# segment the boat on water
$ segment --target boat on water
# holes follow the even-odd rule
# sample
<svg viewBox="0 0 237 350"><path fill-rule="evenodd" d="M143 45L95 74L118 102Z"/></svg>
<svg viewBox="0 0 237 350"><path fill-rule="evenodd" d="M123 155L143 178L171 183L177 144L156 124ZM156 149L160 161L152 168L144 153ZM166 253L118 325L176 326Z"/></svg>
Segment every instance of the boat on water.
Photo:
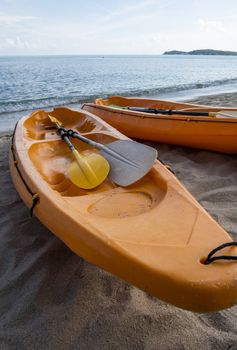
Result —
<svg viewBox="0 0 237 350"><path fill-rule="evenodd" d="M74 252L88 261L123 279L154 296L179 307L198 312L215 311L229 307L237 302L237 263L220 259L223 251L213 252L218 260L211 261L209 252L225 242L224 255L233 257L237 252L237 247L232 246L232 238L204 209L170 171L157 159L150 171L138 181L126 187L118 186L108 178L94 189L83 189L75 185L67 176L66 171L73 158L72 154L56 129L52 128L52 124L46 111L40 110L20 119L15 129L9 154L10 170L14 184L24 202L33 212L36 217ZM63 127L76 131L90 139L107 145L116 140L128 140L125 136L91 113L84 111L75 111L65 108L57 108L50 112L50 116L61 120ZM77 151L86 156L96 151L93 147L77 139L72 140Z"/></svg>
<svg viewBox="0 0 237 350"><path fill-rule="evenodd" d="M85 110L95 114L120 131L129 137L140 139L149 140L176 145L226 153L237 153L237 108L217 107L191 104L187 103L150 99L134 98L127 98L119 96L113 96L105 99L101 98L96 99L94 103L86 103L81 107ZM188 113L205 112L209 112L209 116L188 115ZM154 109L165 109L167 114L153 113ZM183 114L171 114L174 110L183 111ZM127 108L139 107L141 111L134 111ZM151 110L149 114L141 110ZM222 110L229 113L221 113Z"/></svg>

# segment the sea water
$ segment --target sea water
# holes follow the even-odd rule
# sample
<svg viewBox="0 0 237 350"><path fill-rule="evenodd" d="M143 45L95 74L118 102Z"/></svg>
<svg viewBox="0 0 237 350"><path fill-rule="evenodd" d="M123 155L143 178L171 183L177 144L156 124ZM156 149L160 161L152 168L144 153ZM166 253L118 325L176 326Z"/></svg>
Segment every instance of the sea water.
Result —
<svg viewBox="0 0 237 350"><path fill-rule="evenodd" d="M10 130L21 116L27 114L31 111L42 108L49 110L57 106L80 107L83 102L92 101L97 97L105 97L113 95L148 97L176 100L182 100L202 95L217 93L237 91L237 56L201 56L179 55L172 56L164 55L129 56L125 55L81 55L79 56L56 56L0 57L0 131Z"/></svg>

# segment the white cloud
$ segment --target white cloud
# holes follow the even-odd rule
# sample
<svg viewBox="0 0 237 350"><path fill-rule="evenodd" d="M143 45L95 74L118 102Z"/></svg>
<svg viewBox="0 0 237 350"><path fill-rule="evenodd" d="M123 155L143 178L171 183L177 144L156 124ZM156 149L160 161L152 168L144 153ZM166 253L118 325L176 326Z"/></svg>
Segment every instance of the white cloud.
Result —
<svg viewBox="0 0 237 350"><path fill-rule="evenodd" d="M85 25L84 27L86 34L89 38L94 39L104 34L108 34L110 37L112 32L123 35L119 32L120 28L123 32L127 31L129 35L130 34L134 33L135 36L138 32L142 32L142 26L145 24L144 30L147 31L150 26L150 24L158 20L159 16L159 11L165 6L160 1L156 0L145 0L132 5L125 5L121 7L115 11L111 12L105 11L105 14L100 16L96 22L90 24L89 26ZM154 11L154 5L156 6Z"/></svg>
<svg viewBox="0 0 237 350"><path fill-rule="evenodd" d="M227 30L225 26L222 21L217 20L210 20L198 19L197 23L199 27L202 31L210 32L217 31L225 33L227 32Z"/></svg>
<svg viewBox="0 0 237 350"><path fill-rule="evenodd" d="M15 40L11 38L6 38L5 42L6 44L6 46L13 47L15 47Z"/></svg>
<svg viewBox="0 0 237 350"><path fill-rule="evenodd" d="M116 11L108 13L108 14L103 17L102 17L101 21L104 22L110 22L114 20L114 19L121 20L122 20L124 16L127 16L131 14L134 16L136 13L137 11L140 15L141 13L141 11L150 6L155 4L157 5L158 0L144 0L132 5L127 5Z"/></svg>
<svg viewBox="0 0 237 350"><path fill-rule="evenodd" d="M3 26L11 26L17 24L22 23L26 21L38 19L37 17L29 16L23 16L9 15L5 15L1 13L0 14L0 25Z"/></svg>
<svg viewBox="0 0 237 350"><path fill-rule="evenodd" d="M28 50L32 46L31 43L35 43L31 33L32 26L32 22L38 19L39 17L23 15L25 16L8 14L0 12L0 41L1 51L4 52L4 50L12 50L16 52L19 51Z"/></svg>
<svg viewBox="0 0 237 350"><path fill-rule="evenodd" d="M30 45L27 40L23 39L19 36L17 36L13 38L6 38L5 41L5 45L2 44L2 47L7 47L22 50L27 49L31 46Z"/></svg>

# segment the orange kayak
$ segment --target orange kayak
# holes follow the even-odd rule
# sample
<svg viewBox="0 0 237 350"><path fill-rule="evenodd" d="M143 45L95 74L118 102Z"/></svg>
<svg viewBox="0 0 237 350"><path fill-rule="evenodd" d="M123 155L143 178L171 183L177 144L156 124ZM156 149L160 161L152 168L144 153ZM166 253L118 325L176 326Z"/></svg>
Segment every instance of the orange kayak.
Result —
<svg viewBox="0 0 237 350"><path fill-rule="evenodd" d="M16 188L26 205L33 210L34 215L74 252L90 262L116 275L147 292L167 302L185 309L201 312L215 311L229 307L237 301L237 262L218 260L205 265L208 254L214 248L226 242L233 242L226 231L218 225L166 167L157 160L150 172L134 184L127 187L119 187L107 179L95 189L87 190L76 187L65 174L67 169L73 158L70 151L55 129L49 129L50 123L47 112L41 110L21 119L16 126L9 155L11 175ZM97 117L85 111L75 111L64 108L57 108L50 114L63 122L64 127L78 131L88 138L106 144L116 140L123 140L127 138ZM97 151L80 140L72 139L73 144L82 155ZM222 252L214 253L217 257L224 254L228 256L237 254L237 247L229 246Z"/></svg>
<svg viewBox="0 0 237 350"><path fill-rule="evenodd" d="M179 110L196 112L200 111L217 112L222 110L229 111L237 111L237 108L216 107L174 102L159 100L131 98L127 98L116 96L105 99L98 98L94 103L85 103L82 108L85 110L95 114L113 126L126 135L130 137L189 147L197 148L226 153L237 153L237 118L199 116L173 115L153 114L128 110L119 108L120 107L134 107L155 108L171 110Z"/></svg>

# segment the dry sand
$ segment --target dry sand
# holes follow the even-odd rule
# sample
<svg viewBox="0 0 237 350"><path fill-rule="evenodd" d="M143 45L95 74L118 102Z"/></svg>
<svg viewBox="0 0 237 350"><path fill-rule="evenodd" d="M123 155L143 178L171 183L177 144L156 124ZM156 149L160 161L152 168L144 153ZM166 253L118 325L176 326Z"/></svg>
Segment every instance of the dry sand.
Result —
<svg viewBox="0 0 237 350"><path fill-rule="evenodd" d="M29 211L22 202L12 184L8 166L8 148L10 137L10 133L0 138L0 299L0 350L21 349L54 349L58 350L91 349L196 349L200 350L213 349L237 350L237 306L221 312L206 314L197 314L179 309L152 297L104 271L84 261L73 253L35 218L29 219ZM171 146L152 144L159 147L161 159L170 164L178 177L194 196L221 225L237 240L237 224L236 220L237 208L237 157ZM194 102L206 104L237 106L237 93L200 98Z"/></svg>

